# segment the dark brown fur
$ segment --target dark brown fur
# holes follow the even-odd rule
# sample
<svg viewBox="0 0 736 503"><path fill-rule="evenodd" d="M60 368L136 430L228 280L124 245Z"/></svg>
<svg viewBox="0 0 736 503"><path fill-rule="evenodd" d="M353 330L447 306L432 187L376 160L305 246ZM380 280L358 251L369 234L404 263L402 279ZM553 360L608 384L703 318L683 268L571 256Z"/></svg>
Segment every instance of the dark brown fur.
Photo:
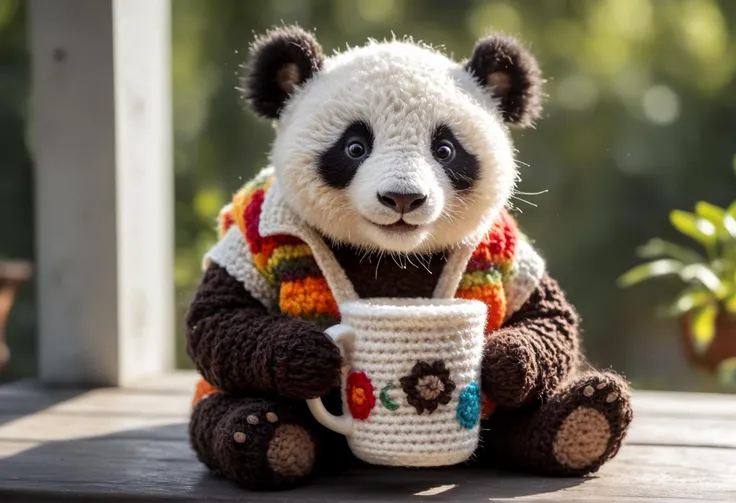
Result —
<svg viewBox="0 0 736 503"><path fill-rule="evenodd" d="M376 297L432 297L435 286L446 262L444 253L411 257L408 261L405 257L393 257L387 254L381 255L374 253L366 254L351 246L330 244L330 248L338 261L346 272L359 297L363 298Z"/></svg>
<svg viewBox="0 0 736 503"><path fill-rule="evenodd" d="M285 398L306 399L324 395L338 383L341 358L338 348L324 333L308 322L282 315L269 314L259 302L246 293L242 285L221 268L212 266L205 273L187 316L187 351L199 371L208 382L225 391L236 394L250 391L271 393Z"/></svg>
<svg viewBox="0 0 736 503"><path fill-rule="evenodd" d="M607 461L618 453L633 416L628 385L620 376L610 372L590 372L575 377L569 383L559 387L548 399L521 408L500 408L484 423L481 435L482 448L478 452L477 462L491 465L499 469L525 471L543 475L580 476L595 472ZM596 410L607 420L610 436L604 451L594 463L581 467L570 467L562 464L554 457L554 444L562 423L574 411L581 408ZM618 399L610 403L605 400L612 393L618 394ZM590 398L584 394L586 387L595 390Z"/></svg>
<svg viewBox="0 0 736 503"><path fill-rule="evenodd" d="M579 362L578 317L572 305L568 302L556 281L545 274L540 284L522 308L511 317L500 330L488 339L483 365L482 386L487 394L500 405L507 407L516 407L532 400L549 398L567 377L574 372Z"/></svg>
<svg viewBox="0 0 736 503"><path fill-rule="evenodd" d="M494 33L477 42L472 56L465 64L465 68L474 75L481 85L492 87L492 91L499 101L499 106L505 122L522 127L530 126L540 117L542 109L542 78L540 69L536 60L528 50L515 38Z"/></svg>
<svg viewBox="0 0 736 503"><path fill-rule="evenodd" d="M242 84L243 98L259 116L274 119L278 117L290 94L290 90L284 88L279 81L279 72L286 69L287 65L294 65L298 71L294 85L301 85L321 69L324 59L322 48L313 35L297 26L287 26L270 30L264 35L257 38L251 47L249 61L246 66Z"/></svg>

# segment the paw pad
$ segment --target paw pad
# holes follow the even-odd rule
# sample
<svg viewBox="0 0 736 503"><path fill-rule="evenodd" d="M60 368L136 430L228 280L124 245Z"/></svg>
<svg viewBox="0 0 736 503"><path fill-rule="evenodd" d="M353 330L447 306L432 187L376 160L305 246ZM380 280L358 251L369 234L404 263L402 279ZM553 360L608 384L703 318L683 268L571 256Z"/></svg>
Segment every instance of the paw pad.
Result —
<svg viewBox="0 0 736 503"><path fill-rule="evenodd" d="M237 443L241 444L245 443L246 439L247 438L245 433L238 431L233 434L233 440Z"/></svg>
<svg viewBox="0 0 736 503"><path fill-rule="evenodd" d="M273 412L270 412L266 413L266 418L269 423L274 423L278 421L278 415Z"/></svg>
<svg viewBox="0 0 736 503"><path fill-rule="evenodd" d="M611 433L608 421L603 414L591 408L585 407L579 407L569 414L562 423L556 435L553 447L555 457L560 464L572 469L581 469L593 465L604 455L611 439Z"/></svg>
<svg viewBox="0 0 736 503"><path fill-rule="evenodd" d="M271 469L275 472L283 476L291 477L304 476L312 470L315 459L315 445L309 433L300 426L288 424L277 427L269 444L267 454L267 459Z"/></svg>
<svg viewBox="0 0 736 503"><path fill-rule="evenodd" d="M257 416L252 414L250 415L248 415L246 419L247 423L251 425L257 425L259 424L259 420Z"/></svg>
<svg viewBox="0 0 736 503"><path fill-rule="evenodd" d="M609 403L611 403L618 399L619 395L619 393L615 392L611 392L606 398L606 402Z"/></svg>
<svg viewBox="0 0 736 503"><path fill-rule="evenodd" d="M589 385L585 387L583 391L584 396L589 397L591 397L594 393L595 391L593 387Z"/></svg>

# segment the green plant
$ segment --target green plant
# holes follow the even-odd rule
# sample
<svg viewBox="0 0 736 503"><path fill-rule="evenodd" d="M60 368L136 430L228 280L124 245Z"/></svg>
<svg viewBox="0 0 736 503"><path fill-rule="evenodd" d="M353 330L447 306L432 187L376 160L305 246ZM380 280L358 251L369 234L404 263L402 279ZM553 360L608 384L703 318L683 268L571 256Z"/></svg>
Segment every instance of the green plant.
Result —
<svg viewBox="0 0 736 503"><path fill-rule="evenodd" d="M688 247L658 238L653 238L636 250L638 256L649 261L634 267L618 278L619 287L629 287L651 278L674 275L679 277L685 286L672 303L662 311L665 315L680 316L690 313L690 331L696 350L703 352L707 350L716 335L716 319L721 309L736 315L736 200L726 209L701 200L694 206L694 212L674 210L669 213L670 221L676 230L695 241L698 247ZM734 361L726 361L722 366L724 371L734 366ZM736 155L733 161L733 168L736 173Z"/></svg>

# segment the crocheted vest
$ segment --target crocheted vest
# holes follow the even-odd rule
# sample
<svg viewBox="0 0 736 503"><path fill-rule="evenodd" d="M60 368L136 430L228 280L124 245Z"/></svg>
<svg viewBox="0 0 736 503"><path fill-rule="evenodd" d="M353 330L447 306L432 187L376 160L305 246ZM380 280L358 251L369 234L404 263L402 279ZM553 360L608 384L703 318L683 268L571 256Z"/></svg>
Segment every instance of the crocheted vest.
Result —
<svg viewBox="0 0 736 503"><path fill-rule="evenodd" d="M254 266L278 292L277 308L282 314L311 321L324 329L339 322L340 316L338 306L309 246L297 237L289 235L261 236L259 228L262 205L273 179L271 175L257 177L246 184L233 196L232 202L221 211L218 221L218 234L221 239L234 224L244 236L253 258ZM487 306L486 334L492 332L501 326L507 315L507 300L504 283L512 268L519 234L515 220L504 211L494 223L471 255L454 297L483 301ZM194 402L216 390L202 379L197 386ZM487 417L495 407L483 396L483 417Z"/></svg>
<svg viewBox="0 0 736 503"><path fill-rule="evenodd" d="M253 257L254 265L279 292L278 308L281 313L311 321L322 327L328 327L340 321L338 306L322 273L308 245L298 238L288 235L261 236L259 232L260 214L265 195L272 182L273 177L264 177L250 182L235 194L232 204L222 210L219 220L219 235L223 237L232 225L237 225L245 237ZM506 317L506 296L504 290L504 280L511 270L514 258L518 232L515 220L505 212L496 221L474 251L462 276L455 297L482 301L488 306L487 333L500 327Z"/></svg>

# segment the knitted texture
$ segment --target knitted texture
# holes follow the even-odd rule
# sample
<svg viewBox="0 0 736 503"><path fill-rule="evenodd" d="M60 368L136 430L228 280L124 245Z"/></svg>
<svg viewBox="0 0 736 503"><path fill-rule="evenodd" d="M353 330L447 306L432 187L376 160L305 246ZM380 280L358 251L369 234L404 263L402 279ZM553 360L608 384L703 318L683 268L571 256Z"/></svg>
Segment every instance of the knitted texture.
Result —
<svg viewBox="0 0 736 503"><path fill-rule="evenodd" d="M482 432L482 447L477 454L478 461L506 469L516 469L535 473L568 476L579 476L597 471L603 463L615 456L620 448L633 417L628 387L625 381L614 373L591 372L575 379L571 384L561 387L545 402L537 406L517 409L503 409L491 416Z"/></svg>
<svg viewBox="0 0 736 503"><path fill-rule="evenodd" d="M351 371L347 377L345 387L345 401L348 407L350 414L356 419L363 420L367 419L376 403L375 396L375 391L371 382L364 372Z"/></svg>
<svg viewBox="0 0 736 503"><path fill-rule="evenodd" d="M489 231L483 238L471 256L456 293L456 297L481 300L488 305L488 317L486 325L486 331L491 331L499 328L505 319L507 311L506 298L504 287L504 279L511 272L516 248L518 230L515 222L507 213L503 213L494 223Z"/></svg>
<svg viewBox="0 0 736 503"><path fill-rule="evenodd" d="M504 290L506 297L506 308L507 316L517 312L527 300L532 291L537 287L544 273L545 265L542 259L533 248L528 239L522 237L516 240L516 244L514 258L510 268L504 276Z"/></svg>
<svg viewBox="0 0 736 503"><path fill-rule="evenodd" d="M235 392L250 389L272 392L284 397L302 399L322 396L338 383L341 360L339 350L329 338L311 322L280 314L268 314L263 306L243 289L242 285L223 268L214 265L206 271L187 315L187 352L206 382L220 390ZM214 389L201 382L197 389L211 394Z"/></svg>
<svg viewBox="0 0 736 503"><path fill-rule="evenodd" d="M274 178L261 174L235 194L229 216L227 211L220 216L221 228L228 231L227 222L234 222L244 236L253 258L253 263L257 269L279 292L278 308L284 314L312 321L323 327L336 323L340 319L337 305L308 245L298 238L289 235L261 236L259 228L262 207L266 193Z"/></svg>
<svg viewBox="0 0 736 503"><path fill-rule="evenodd" d="M413 256L408 260L383 255L379 252L370 253L349 245L337 245L327 240L330 250L344 269L357 294L361 298L403 297L428 298L432 297L438 278L442 274L446 261L443 253L429 254Z"/></svg>
<svg viewBox="0 0 736 503"><path fill-rule="evenodd" d="M481 395L480 388L476 382L473 382L461 393L458 405L457 414L458 420L463 427L469 429L473 428L477 423L481 415Z"/></svg>
<svg viewBox="0 0 736 503"><path fill-rule="evenodd" d="M313 321L325 327L340 321L337 304L328 284L309 246L299 238L284 234L262 236L260 232L260 221L266 195L274 180L272 171L263 171L234 195L232 204L220 213L220 232L226 232L235 224L244 236L250 250L254 266L279 292L278 307L282 313ZM526 263L514 262L519 232L515 221L508 213L503 212L478 244L467 265L455 294L459 298L480 300L489 306L486 331L496 330L507 317L506 288L510 291L515 301L533 289L532 276L527 274ZM413 293L414 297L431 296L431 291ZM339 262L345 269L345 265L340 260L339 247L333 245ZM522 282L517 286L511 278L520 278ZM434 263L441 266L440 260Z"/></svg>
<svg viewBox="0 0 736 503"><path fill-rule="evenodd" d="M245 283L254 298L265 299L263 303L268 307L270 299L279 296L275 306L284 315L312 322L323 329L340 321L336 299L310 247L302 240L290 234L275 234L263 236L260 229L264 203L274 180L273 170L264 170L246 184L233 197L232 203L221 212L219 222L221 241L231 240L238 245L218 245L208 256L210 260L223 265L226 269L238 271L241 277L252 276L256 269L262 276L259 282ZM479 300L487 305L486 332L490 333L498 329L510 313L507 304L507 290L515 303L529 295L536 279L531 272L541 275L542 262L529 246L521 248L526 252L521 261L515 256L520 239L515 219L503 212L477 245L468 260L454 296L458 298ZM348 270L347 275L351 280L355 279L356 290L364 297L380 296L385 293L402 296L430 296L437 281L414 281L416 274L400 274L397 286L395 277L389 282L372 282L368 288L365 276L354 272L360 269L351 258L351 247L342 247L329 243L340 265ZM245 240L247 252L236 258L221 251L243 247L233 234L237 228ZM442 254L429 256L429 273L440 272L445 268ZM494 410L495 405L488 396L483 396L483 410L486 415ZM276 211L288 211L280 206ZM251 258L251 264L241 264ZM264 277L270 289L263 284Z"/></svg>
<svg viewBox="0 0 736 503"><path fill-rule="evenodd" d="M439 466L459 463L468 458L477 447L480 404L473 408L459 402L463 392L475 385L479 377L486 316L485 306L479 302L467 304L452 300L438 301L431 305L409 299L351 302L342 306L342 322L353 328L356 336L346 357L351 366L344 384L344 413L352 415L355 420L352 434L348 438L349 447L358 458L371 463L386 465Z"/></svg>
<svg viewBox="0 0 736 503"><path fill-rule="evenodd" d="M307 409L285 401L273 401L256 398L240 398L220 393L199 401L193 410L189 431L191 443L199 459L211 469L218 472L248 488L255 489L275 487L288 487L305 480L315 469L317 449L321 428L311 419Z"/></svg>
<svg viewBox="0 0 736 503"><path fill-rule="evenodd" d="M415 408L418 414L423 414L425 410L431 415L440 405L446 405L451 401L452 393L456 387L455 383L450 379L450 370L446 368L444 360L435 360L430 363L426 361L418 361L412 369L410 374L399 379L401 386L405 393L407 402Z"/></svg>
<svg viewBox="0 0 736 503"><path fill-rule="evenodd" d="M233 278L248 286L249 293L263 305L270 308L276 305L278 298L278 291L253 264L253 256L245 240L244 236L237 227L230 226L226 229L222 229L223 234L214 247L205 256L204 265L205 269L212 264L221 264ZM227 222L230 214L225 213L223 222Z"/></svg>
<svg viewBox="0 0 736 503"><path fill-rule="evenodd" d="M231 388L234 393L254 396L257 389L267 389L274 394L281 394L278 390L294 387L293 379L286 376L278 389L262 370L270 364L253 357L253 353L268 355L268 342L278 341L283 329L280 316L273 316L222 268L213 265L205 274L191 307L188 327L189 349L200 369L219 351L225 351L233 361L233 368L245 372L236 374L238 386ZM610 415L623 418L617 428L610 426L612 436L603 456L589 466L570 471L559 463L555 454L554 439L564 420L545 420L550 409L539 400L519 409L497 407L495 403L484 402L483 407L489 406L496 411L491 418L481 423L482 441L475 455L479 460L492 461L500 467L551 474L583 474L593 470L617 451L630 419L630 407L625 383L619 379L614 379L622 399L611 402ZM249 415L239 411L238 404L252 399L239 399L223 393L210 394L217 390L205 384L200 390L207 399L196 402L190 426L193 446L201 461L210 468L248 487L254 484L253 477L259 478L260 471L223 469L219 466L240 466L240 449L216 450L213 425L231 410L245 418ZM219 311L218 304L225 311L242 309L244 305L252 308L240 321L242 327L260 326L264 329L253 337L263 339L263 345L237 345L229 352L226 344L219 346L216 342L220 336L228 336L215 321L220 320L229 325L233 321L227 317L220 317L207 323L205 330L208 334L192 330L194 324ZM539 318L556 317L555 313L571 309L559 288L549 288L550 279L546 278L543 283L529 298L519 315L508 319L502 330L525 326L525 313L537 313ZM353 462L344 437L319 426L316 431L329 439L316 445L317 455L335 463L318 463L321 474L342 469ZM602 393L598 388L601 382L609 382L609 375L596 374L596 380L580 380L580 386L571 386L550 391L547 404L557 404L554 409L572 410L566 400L574 400L571 390L594 391L598 401L607 399L611 392ZM406 408L399 382L373 389L379 394L381 404L374 407L390 411L401 404ZM580 459L579 454L564 454L561 448L577 436L587 439L586 428L571 428L567 426L560 435L557 451L561 459ZM342 401L338 388L334 388L322 399L333 413L339 413ZM556 324L541 324L537 336L542 340L555 339ZM306 411L292 420L308 429L313 420L310 414ZM583 447L572 452L593 452L600 439L583 440ZM539 303L568 307L548 310L540 308ZM211 407L222 404L222 410L211 419ZM287 406L306 409L304 402L300 401ZM570 353L569 360L577 360L577 353ZM267 487L286 487L276 482L271 484ZM544 443L536 431L544 432ZM279 415L278 408L268 407Z"/></svg>
<svg viewBox="0 0 736 503"><path fill-rule="evenodd" d="M323 333L324 327L340 319L333 313L321 316L337 298L377 297L453 296L483 300L493 310L505 309L503 317L489 312L481 376L475 381L457 378L448 348L433 357L421 358L417 355L392 379L384 379L361 367L371 387L363 385L351 399L367 404L368 417L360 423L370 424L382 415L412 414L413 432L423 432L424 422L448 413L443 422L465 432L480 408L482 436L478 459L499 459L502 466L559 475L582 474L594 471L617 452L631 416L626 383L607 374L595 374L582 380L573 378L579 359L577 316L557 284L544 273L544 263L505 213L477 247L458 261L456 256L439 254L417 257L417 266L361 253L357 248L331 243L294 226L295 219L270 191L270 174L262 174L249 184L250 190L239 191L220 217L220 240L205 258L206 271L187 317L188 351L203 377L196 390L191 428L192 442L201 460L210 468L251 488L253 477L261 477L264 486L279 487L305 480L316 470L324 453L337 449L335 470L347 466L350 458L345 437L333 434L326 446L315 437L332 433L315 425L309 412L300 413L288 422L306 431L314 443L315 468L305 475L296 474L311 456L309 448L290 451L285 445L310 445L302 434L287 435L270 449L267 445L247 451L260 460L252 474L242 468L242 452L252 435L241 430L213 435L213 424L236 410L247 427L260 428L272 425L263 413L253 425L253 413L243 415L239 404L264 394L297 400L287 406L305 409L303 399L326 395L335 413L348 402L338 386L341 359L336 347ZM428 372L440 360L449 372ZM279 483L278 472L291 474L292 482ZM479 408L472 381L483 389ZM295 462L282 465L269 459L288 458ZM205 413L205 403L223 414ZM402 385L401 377L410 377L407 392ZM424 362L422 373L414 372L418 361ZM455 386L446 405L446 389ZM294 289L283 285L302 280ZM266 218L267 224L247 225ZM284 413L268 409L280 419ZM421 397L411 405L410 395ZM492 265L483 271L483 260ZM483 292L474 297L465 292Z"/></svg>
<svg viewBox="0 0 736 503"><path fill-rule="evenodd" d="M267 454L268 466L277 474L287 477L303 477L309 474L314 465L315 457L315 445L309 433L300 426L290 424L278 427L274 432L273 437L269 443Z"/></svg>
<svg viewBox="0 0 736 503"><path fill-rule="evenodd" d="M527 303L510 318L503 327L488 339L485 350L482 379L482 389L490 399L502 406L515 407L535 399L549 397L578 365L579 352L578 329L578 318L574 309L565 297L556 281L545 275Z"/></svg>

